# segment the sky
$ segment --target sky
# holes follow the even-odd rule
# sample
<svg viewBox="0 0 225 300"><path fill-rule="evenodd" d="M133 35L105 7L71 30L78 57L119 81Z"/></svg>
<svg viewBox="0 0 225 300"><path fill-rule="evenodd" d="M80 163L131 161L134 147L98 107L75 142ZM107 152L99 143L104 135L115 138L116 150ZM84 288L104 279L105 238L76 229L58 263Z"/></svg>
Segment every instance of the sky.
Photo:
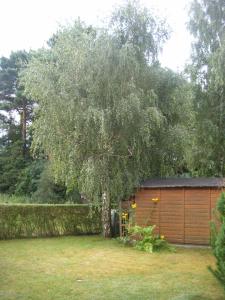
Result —
<svg viewBox="0 0 225 300"><path fill-rule="evenodd" d="M88 24L99 25L109 16L114 7L124 2L121 0L0 0L1 13L0 20L0 56L9 56L11 51L35 49L45 46L46 42L57 29L59 25L68 23L79 17ZM176 71L182 71L183 67L190 57L191 47L191 37L186 28L186 24L188 19L188 6L191 0L140 0L144 5L155 10L159 15L166 18L172 30L171 37L164 46L163 52L159 55L162 66L170 68Z"/></svg>

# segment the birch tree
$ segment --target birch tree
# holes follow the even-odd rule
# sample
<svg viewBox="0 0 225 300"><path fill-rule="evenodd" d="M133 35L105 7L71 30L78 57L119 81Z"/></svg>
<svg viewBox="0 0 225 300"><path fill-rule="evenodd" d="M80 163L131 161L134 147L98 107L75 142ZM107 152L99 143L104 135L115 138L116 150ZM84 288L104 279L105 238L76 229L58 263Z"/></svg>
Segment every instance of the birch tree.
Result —
<svg viewBox="0 0 225 300"><path fill-rule="evenodd" d="M191 6L189 28L194 37L191 72L192 78L194 84L196 119L196 124L195 147L193 147L193 163L192 167L198 175L209 176L225 176L225 125L224 121L225 115L225 76L224 72L225 46L225 8L223 0L218 0L214 1L208 0L194 0Z"/></svg>
<svg viewBox="0 0 225 300"><path fill-rule="evenodd" d="M157 56L161 47L168 35L163 22L158 22L149 11L140 7L137 2L128 2L127 6L121 8L114 14L108 29L97 29L86 25L79 21L59 31L51 49L42 49L34 55L22 77L28 95L37 100L39 106L34 127L34 151L41 147L50 159L56 180L65 182L68 189L76 186L94 203L101 205L102 213L103 235L107 237L111 236L110 219L110 210L112 204L129 197L142 180L153 175L152 164L160 148L158 140L160 135L168 138L168 131L164 128L170 121L161 109L156 91L160 86L156 73L158 74ZM173 91L169 97L175 101L180 97ZM176 153L171 162L171 171L177 162ZM174 129L180 121L178 117L174 117ZM169 142L173 143L174 136L172 134ZM157 171L157 175L161 175L160 170L160 165ZM161 157L167 155L161 150ZM177 130L181 136L185 132ZM177 109L173 105L174 115Z"/></svg>

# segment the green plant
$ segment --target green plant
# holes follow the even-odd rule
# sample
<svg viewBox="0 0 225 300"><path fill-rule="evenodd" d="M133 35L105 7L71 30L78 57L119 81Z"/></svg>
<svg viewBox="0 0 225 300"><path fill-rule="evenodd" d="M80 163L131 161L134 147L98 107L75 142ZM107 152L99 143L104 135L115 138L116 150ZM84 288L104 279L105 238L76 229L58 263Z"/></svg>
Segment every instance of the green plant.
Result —
<svg viewBox="0 0 225 300"><path fill-rule="evenodd" d="M124 235L126 236L118 237L116 240L126 246L128 245L132 245L132 242L128 235Z"/></svg>
<svg viewBox="0 0 225 300"><path fill-rule="evenodd" d="M174 250L174 248L168 244L163 235L158 235L154 234L155 226L155 225L151 226L143 227L135 225L136 226L129 226L127 236L119 238L119 241L126 245L130 245L139 250L151 253L165 249L168 250Z"/></svg>
<svg viewBox="0 0 225 300"><path fill-rule="evenodd" d="M215 240L212 246L213 246L213 251L215 256L217 260L217 267L214 271L211 267L210 269L217 278L223 285L225 289L225 193L221 193L220 197L217 204L217 210L219 211L220 215L220 219L221 225L219 230L216 235Z"/></svg>
<svg viewBox="0 0 225 300"><path fill-rule="evenodd" d="M18 238L25 237L35 237L68 235L89 234L100 233L101 229L100 212L97 208L86 205L70 205L60 204L56 205L46 204L0 204L0 239Z"/></svg>
<svg viewBox="0 0 225 300"><path fill-rule="evenodd" d="M10 194L0 193L0 204L25 204L32 203L32 198L28 196L8 195Z"/></svg>

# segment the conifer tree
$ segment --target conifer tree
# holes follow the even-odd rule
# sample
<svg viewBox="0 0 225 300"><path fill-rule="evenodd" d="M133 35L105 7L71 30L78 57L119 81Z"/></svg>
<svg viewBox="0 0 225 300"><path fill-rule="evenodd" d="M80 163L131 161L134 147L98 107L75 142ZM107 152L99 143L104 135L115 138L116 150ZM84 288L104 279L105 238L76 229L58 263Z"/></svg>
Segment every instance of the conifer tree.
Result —
<svg viewBox="0 0 225 300"><path fill-rule="evenodd" d="M215 256L217 260L217 266L216 270L213 270L214 275L220 280L224 287L225 289L225 193L223 192L220 197L217 204L217 208L220 214L220 218L221 224L219 231L216 237L216 241L215 242L213 251Z"/></svg>

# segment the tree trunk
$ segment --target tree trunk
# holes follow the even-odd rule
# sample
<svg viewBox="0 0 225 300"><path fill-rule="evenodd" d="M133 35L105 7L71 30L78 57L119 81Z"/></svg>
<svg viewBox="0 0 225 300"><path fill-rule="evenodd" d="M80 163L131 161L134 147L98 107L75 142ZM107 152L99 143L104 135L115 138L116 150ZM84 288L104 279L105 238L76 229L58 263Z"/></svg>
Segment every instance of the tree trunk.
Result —
<svg viewBox="0 0 225 300"><path fill-rule="evenodd" d="M104 192L103 191L102 198L102 227L103 237L108 238L112 237L111 236L111 203L110 198L108 193Z"/></svg>
<svg viewBox="0 0 225 300"><path fill-rule="evenodd" d="M26 138L27 128L26 127L27 123L26 125L27 119L27 108L25 103L24 102L23 107L21 114L21 129L23 145L23 155L25 158L27 150L26 140L27 136Z"/></svg>

